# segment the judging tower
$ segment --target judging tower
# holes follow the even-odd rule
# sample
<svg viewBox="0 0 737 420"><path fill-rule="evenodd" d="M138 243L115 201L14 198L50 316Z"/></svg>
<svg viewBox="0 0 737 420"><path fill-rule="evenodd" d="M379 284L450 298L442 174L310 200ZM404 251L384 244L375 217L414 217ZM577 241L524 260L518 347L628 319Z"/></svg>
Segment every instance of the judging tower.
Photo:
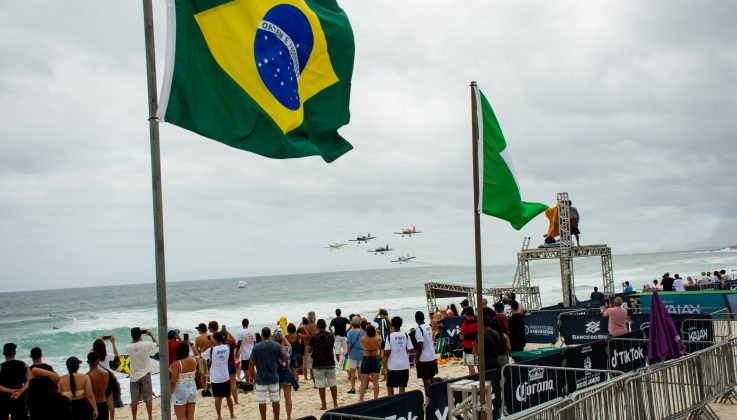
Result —
<svg viewBox="0 0 737 420"><path fill-rule="evenodd" d="M557 193L558 219L560 234L559 247L539 248L530 249L525 247L517 255L518 264L517 269L517 276L514 281L514 287L530 288L530 277L529 264L531 260L559 259L563 299L563 306L568 307L575 306L577 302L575 291L573 258L584 257L600 256L601 260L603 287L603 293L608 297L615 295L611 253L611 249L606 245L573 246L571 237L570 214L570 207L568 193ZM522 296L523 303L529 308L541 308L540 295L530 294Z"/></svg>

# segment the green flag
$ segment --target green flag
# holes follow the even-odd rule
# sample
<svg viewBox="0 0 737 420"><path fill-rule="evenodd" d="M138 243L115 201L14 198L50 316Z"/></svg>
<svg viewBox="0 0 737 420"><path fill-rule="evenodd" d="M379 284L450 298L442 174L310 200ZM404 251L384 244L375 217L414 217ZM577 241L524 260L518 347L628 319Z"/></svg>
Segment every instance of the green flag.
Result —
<svg viewBox="0 0 737 420"><path fill-rule="evenodd" d="M352 30L346 15L334 0L168 0L168 32L166 65L158 118L231 146L273 158L289 158L318 155L329 163L352 149L351 145L336 132L349 121L349 100L354 57L354 42Z"/></svg>
<svg viewBox="0 0 737 420"><path fill-rule="evenodd" d="M518 231L537 215L545 211L549 207L541 203L533 203L522 201L518 182L503 133L491 106L479 89L475 86L474 91L476 98L479 133L480 193L481 201L480 210L484 213L508 221Z"/></svg>

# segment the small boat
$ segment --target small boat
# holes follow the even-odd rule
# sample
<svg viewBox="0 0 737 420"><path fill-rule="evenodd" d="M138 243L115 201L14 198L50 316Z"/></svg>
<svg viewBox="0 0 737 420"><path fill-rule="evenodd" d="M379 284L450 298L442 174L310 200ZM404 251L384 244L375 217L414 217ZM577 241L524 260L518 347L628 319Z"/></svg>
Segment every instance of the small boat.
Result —
<svg viewBox="0 0 737 420"><path fill-rule="evenodd" d="M238 285L239 288L246 288L247 284L247 282L245 281L240 281Z"/></svg>

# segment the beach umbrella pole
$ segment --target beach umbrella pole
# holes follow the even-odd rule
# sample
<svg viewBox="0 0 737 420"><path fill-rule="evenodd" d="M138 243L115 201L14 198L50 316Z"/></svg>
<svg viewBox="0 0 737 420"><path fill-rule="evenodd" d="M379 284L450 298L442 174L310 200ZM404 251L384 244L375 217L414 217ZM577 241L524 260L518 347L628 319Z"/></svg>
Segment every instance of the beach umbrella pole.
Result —
<svg viewBox="0 0 737 420"><path fill-rule="evenodd" d="M171 420L171 414L169 380L167 309L163 219L163 202L162 198L159 127L156 115L158 109L153 20L152 0L143 0L148 96L149 124L153 204L155 251L155 266L157 303L160 380L160 388L161 420Z"/></svg>
<svg viewBox="0 0 737 420"><path fill-rule="evenodd" d="M476 307L477 311L476 315L478 330L477 338L478 360L480 401L480 407L473 407L479 414L478 418L487 418L486 409L486 392L484 346L484 338L483 311L481 251L480 220L479 159L479 142L483 140L479 138L479 116L477 99L478 89L475 81L471 83L471 107L472 133L473 175L474 208L473 213L474 223L475 257L476 297L477 302ZM481 151L483 154L483 147Z"/></svg>

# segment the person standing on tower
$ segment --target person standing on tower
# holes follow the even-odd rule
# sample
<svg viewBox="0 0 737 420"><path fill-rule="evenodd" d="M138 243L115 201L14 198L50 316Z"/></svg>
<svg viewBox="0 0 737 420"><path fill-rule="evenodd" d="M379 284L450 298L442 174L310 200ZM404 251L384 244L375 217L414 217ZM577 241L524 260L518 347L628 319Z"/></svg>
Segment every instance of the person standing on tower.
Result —
<svg viewBox="0 0 737 420"><path fill-rule="evenodd" d="M572 206L572 202L570 200L568 201L569 209L570 224L571 230L571 234L575 235L577 246L580 246L580 241L579 234L580 236L579 223L580 217L577 208Z"/></svg>

